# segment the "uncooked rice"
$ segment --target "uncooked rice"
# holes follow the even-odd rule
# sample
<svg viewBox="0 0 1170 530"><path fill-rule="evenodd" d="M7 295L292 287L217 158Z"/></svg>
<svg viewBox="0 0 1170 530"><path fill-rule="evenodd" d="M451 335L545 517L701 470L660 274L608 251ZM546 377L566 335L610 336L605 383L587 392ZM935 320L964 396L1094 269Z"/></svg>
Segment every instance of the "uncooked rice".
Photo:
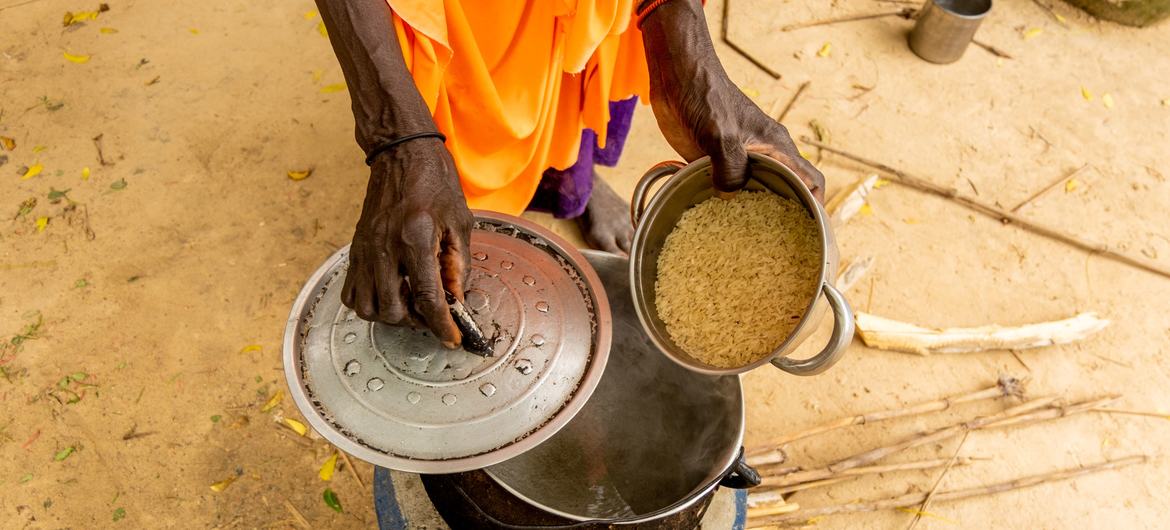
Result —
<svg viewBox="0 0 1170 530"><path fill-rule="evenodd" d="M799 322L816 292L822 256L816 223L800 203L766 192L740 192L730 199L711 198L687 210L665 241L658 262L655 289L657 312L674 342L698 361L720 368L742 367L766 356L783 343Z"/></svg>

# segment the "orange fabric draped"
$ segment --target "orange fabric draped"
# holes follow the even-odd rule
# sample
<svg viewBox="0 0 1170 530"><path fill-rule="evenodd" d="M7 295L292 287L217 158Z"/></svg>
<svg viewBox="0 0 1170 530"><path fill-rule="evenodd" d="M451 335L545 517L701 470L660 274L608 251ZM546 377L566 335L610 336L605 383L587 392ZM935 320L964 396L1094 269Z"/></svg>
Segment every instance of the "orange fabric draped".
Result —
<svg viewBox="0 0 1170 530"><path fill-rule="evenodd" d="M610 102L636 95L648 102L648 73L640 34L632 20L636 0L537 0L515 1L468 0L386 0L395 13L394 22L407 65L440 130L448 137L447 146L454 157L470 207L519 215L533 197L545 168L563 169L575 164L583 128L597 132L599 145L604 146Z"/></svg>

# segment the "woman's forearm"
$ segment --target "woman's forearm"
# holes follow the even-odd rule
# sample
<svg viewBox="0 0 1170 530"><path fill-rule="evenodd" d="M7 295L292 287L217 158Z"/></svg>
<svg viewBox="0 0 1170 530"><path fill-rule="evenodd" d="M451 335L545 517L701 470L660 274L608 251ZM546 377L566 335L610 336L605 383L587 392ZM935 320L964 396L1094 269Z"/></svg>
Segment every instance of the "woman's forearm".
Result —
<svg viewBox="0 0 1170 530"><path fill-rule="evenodd" d="M664 85L688 79L710 72L709 67L717 67L716 72L721 70L703 12L703 6L701 0L669 0L644 17L642 25L643 40L650 73L652 100Z"/></svg>
<svg viewBox="0 0 1170 530"><path fill-rule="evenodd" d="M391 11L385 0L315 0L329 34L329 39L342 69L351 98L356 127L356 139L365 152L391 139L409 134L437 130L428 108L414 84L403 58L403 53L395 33Z"/></svg>

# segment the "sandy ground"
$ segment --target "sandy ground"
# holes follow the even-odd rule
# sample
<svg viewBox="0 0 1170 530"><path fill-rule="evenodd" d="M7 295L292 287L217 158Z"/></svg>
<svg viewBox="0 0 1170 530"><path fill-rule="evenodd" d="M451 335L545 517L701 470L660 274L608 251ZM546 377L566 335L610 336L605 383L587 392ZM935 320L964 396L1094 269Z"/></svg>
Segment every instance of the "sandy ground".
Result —
<svg viewBox="0 0 1170 530"><path fill-rule="evenodd" d="M0 5L0 135L16 138L16 149L0 153L0 333L8 344L0 359L0 528L289 526L291 505L315 526L364 528L375 524L369 492L344 468L326 485L316 475L331 450L321 441L298 437L272 420L298 415L288 399L266 414L259 408L284 386L279 353L287 310L305 277L351 235L365 181L345 92L321 93L342 76L307 2L146 2L114 0L98 20L63 29L62 13L96 8L96 2L4 0ZM974 47L960 63L942 67L921 62L903 44L908 21L884 19L781 33L777 26L813 18L888 9L890 3L738 0L732 13L732 36L785 76L774 81L723 46L719 50L735 80L767 110L807 79L813 83L785 121L796 136L810 133L811 118L824 125L832 143L1009 207L1083 163L1075 190L1060 186L1022 211L1025 215L1170 265L1170 168L1164 162L1169 124L1170 25L1141 31L1100 23L1059 4L1067 29L1027 0L999 1L979 36L1015 56L1000 60ZM876 255L876 270L850 295L856 307L895 318L939 326L1024 323L1093 310L1113 320L1113 326L1085 343L1019 353L1024 365L1006 352L928 358L872 351L855 342L846 359L826 375L802 380L766 368L745 376L750 444L840 415L882 409L985 386L1001 372L1032 377L1031 394L1079 397L1119 391L1124 408L1170 411L1169 282L972 214L947 202L891 185L874 193L871 211L838 231L843 256ZM933 506L919 527L1158 527L1168 513L1158 494L1170 489L1170 465L1160 458L1151 464L997 496ZM961 453L994 458L947 474L943 490L1142 453L1170 453L1170 424L1155 418L1092 414L1020 430L972 434ZM817 465L927 428L1004 406L968 405L939 416L853 428L791 445L794 463ZM799 493L792 500L810 507L930 489L938 473L902 473ZM621 167L604 173L624 195L645 168L673 155L642 108ZM819 520L823 527L905 527L912 515L893 511ZM868 170L828 155L821 161L832 191ZM901 458L952 455L954 440ZM345 513L334 513L321 500L324 487L335 489ZM290 181L286 170L316 168L307 180ZM40 163L43 172L25 181L23 167ZM93 139L100 134L106 165L99 162ZM233 476L237 480L218 493L208 487ZM371 467L358 462L356 471L370 484ZM36 207L21 215L21 202L36 198ZM93 56L79 65L62 53ZM707 8L717 27L719 2ZM574 237L570 223L555 228Z"/></svg>

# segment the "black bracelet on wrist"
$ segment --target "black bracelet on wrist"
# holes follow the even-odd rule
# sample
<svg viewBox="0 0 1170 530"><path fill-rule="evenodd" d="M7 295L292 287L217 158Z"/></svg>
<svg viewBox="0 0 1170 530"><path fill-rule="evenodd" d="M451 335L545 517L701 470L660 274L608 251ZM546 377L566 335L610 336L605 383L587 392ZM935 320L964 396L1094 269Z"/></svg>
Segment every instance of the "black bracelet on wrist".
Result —
<svg viewBox="0 0 1170 530"><path fill-rule="evenodd" d="M423 138L431 137L440 139L441 142L445 142L446 138L442 133L436 132L422 132L406 135L398 138L392 139L378 145L369 151L365 161L367 166L371 166L376 156L397 146L408 141Z"/></svg>

